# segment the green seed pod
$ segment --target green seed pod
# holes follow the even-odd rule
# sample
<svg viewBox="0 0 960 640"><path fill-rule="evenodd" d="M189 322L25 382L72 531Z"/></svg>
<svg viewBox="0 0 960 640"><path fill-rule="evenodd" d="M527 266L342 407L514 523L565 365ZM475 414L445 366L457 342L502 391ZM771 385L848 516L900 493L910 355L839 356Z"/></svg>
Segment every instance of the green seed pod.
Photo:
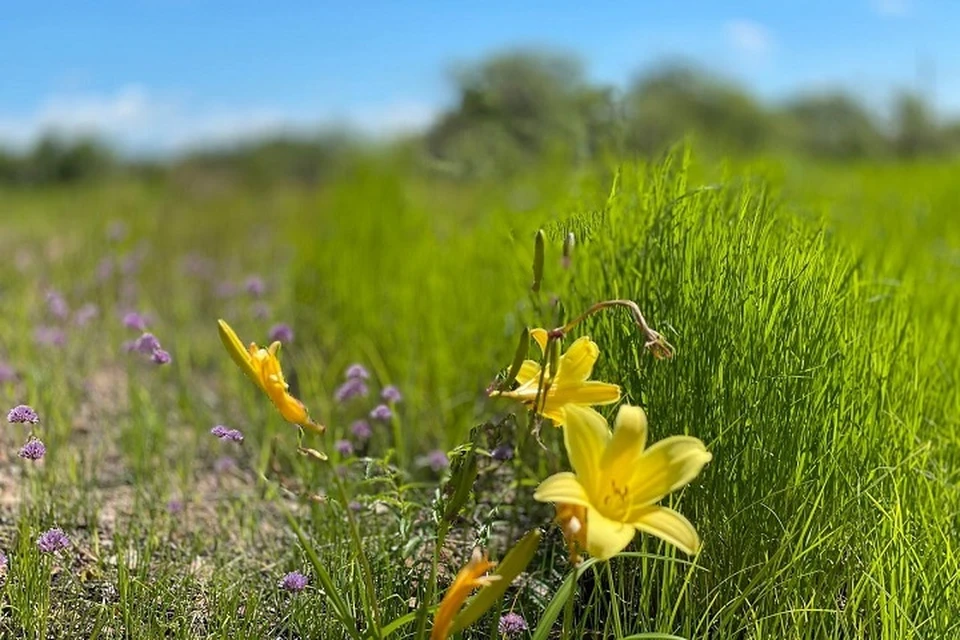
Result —
<svg viewBox="0 0 960 640"><path fill-rule="evenodd" d="M572 253L575 246L575 237L573 232L569 232L565 237L563 245L562 264L565 269L569 269L572 263Z"/></svg>
<svg viewBox="0 0 960 640"><path fill-rule="evenodd" d="M531 288L532 292L539 292L543 276L544 266L544 247L545 239L543 230L540 228L535 237L535 249L533 267L533 282Z"/></svg>
<svg viewBox="0 0 960 640"><path fill-rule="evenodd" d="M506 378L503 384L504 387L508 387L515 380L526 357L528 351L530 336L529 328L524 327L520 337L520 340L516 350L514 358Z"/></svg>
<svg viewBox="0 0 960 640"><path fill-rule="evenodd" d="M470 445L470 449L455 459L450 479L446 487L452 487L452 492L444 507L442 519L448 523L452 523L468 500L478 473L477 455L474 446Z"/></svg>
<svg viewBox="0 0 960 640"><path fill-rule="evenodd" d="M519 574L523 572L532 560L540 542L542 535L540 529L534 529L529 532L512 548L498 565L493 575L500 577L477 592L466 604L454 621L452 629L454 633L461 631L475 622L488 610L500 600L510 585Z"/></svg>

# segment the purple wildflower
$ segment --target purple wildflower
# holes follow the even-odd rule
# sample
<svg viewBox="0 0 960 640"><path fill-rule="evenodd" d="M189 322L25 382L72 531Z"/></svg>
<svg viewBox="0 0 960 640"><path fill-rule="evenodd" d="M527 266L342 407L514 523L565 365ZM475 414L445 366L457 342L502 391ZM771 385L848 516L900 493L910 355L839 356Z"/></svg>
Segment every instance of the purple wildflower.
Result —
<svg viewBox="0 0 960 640"><path fill-rule="evenodd" d="M294 334L292 328L287 324L283 323L279 323L272 326L269 331L269 338L270 342L278 341L284 344L292 343Z"/></svg>
<svg viewBox="0 0 960 640"><path fill-rule="evenodd" d="M500 444L491 453L491 457L495 460L502 462L512 459L514 454L513 448L508 444Z"/></svg>
<svg viewBox="0 0 960 640"><path fill-rule="evenodd" d="M37 545L40 550L45 553L53 553L66 548L70 546L70 541L61 528L53 528L40 535L37 541Z"/></svg>
<svg viewBox="0 0 960 640"><path fill-rule="evenodd" d="M8 559L6 555L3 551L0 551L0 574L6 573L8 566Z"/></svg>
<svg viewBox="0 0 960 640"><path fill-rule="evenodd" d="M245 291L250 295L254 297L259 297L263 296L266 290L266 286L264 280L259 276L254 275L247 278L244 287Z"/></svg>
<svg viewBox="0 0 960 640"><path fill-rule="evenodd" d="M22 446L18 453L18 456L24 459L34 461L42 459L46 452L46 448L43 442L35 438L31 438L27 443Z"/></svg>
<svg viewBox="0 0 960 640"><path fill-rule="evenodd" d="M363 504L355 500L348 503L348 508L352 511L357 512L363 510Z"/></svg>
<svg viewBox="0 0 960 640"><path fill-rule="evenodd" d="M39 423L39 417L35 410L30 406L21 404L16 406L9 411L7 415L8 422L13 423L28 423L35 424Z"/></svg>
<svg viewBox="0 0 960 640"><path fill-rule="evenodd" d="M134 311L126 313L123 317L123 324L128 328L144 332L148 324L146 316Z"/></svg>
<svg viewBox="0 0 960 640"><path fill-rule="evenodd" d="M366 420L356 420L351 425L350 430L352 435L359 440L366 440L370 438L372 434L372 430L369 424Z"/></svg>
<svg viewBox="0 0 960 640"><path fill-rule="evenodd" d="M152 355L157 350L161 348L160 342L152 333L146 332L134 341L132 349L145 355Z"/></svg>
<svg viewBox="0 0 960 640"><path fill-rule="evenodd" d="M392 385L389 385L381 391L381 399L386 402L393 404L399 403L402 399L402 395L396 386Z"/></svg>
<svg viewBox="0 0 960 640"><path fill-rule="evenodd" d="M369 391L365 382L359 378L350 378L335 390L335 400L339 403L343 403L355 397L366 397Z"/></svg>
<svg viewBox="0 0 960 640"><path fill-rule="evenodd" d="M509 612L501 617L498 626L499 633L504 636L511 637L517 636L529 628L523 617L517 613Z"/></svg>
<svg viewBox="0 0 960 640"><path fill-rule="evenodd" d="M231 429L221 425L217 425L211 429L211 434L224 441L243 442L244 438L242 432L236 429Z"/></svg>
<svg viewBox="0 0 960 640"><path fill-rule="evenodd" d="M229 472L233 470L238 466L236 462L231 456L223 456L214 461L214 469L216 472L221 474Z"/></svg>
<svg viewBox="0 0 960 640"><path fill-rule="evenodd" d="M166 505L168 513L174 515L178 515L184 511L184 505L182 501L177 499L171 499Z"/></svg>
<svg viewBox="0 0 960 640"><path fill-rule="evenodd" d="M41 326L35 330L34 335L35 340L39 345L62 347L66 341L66 335L62 330L55 327Z"/></svg>
<svg viewBox="0 0 960 640"><path fill-rule="evenodd" d="M49 291L46 295L47 308L50 314L54 317L61 320L66 318L69 314L69 308L67 302L59 292L55 291Z"/></svg>
<svg viewBox="0 0 960 640"><path fill-rule="evenodd" d="M98 264L95 272L97 281L102 283L110 279L113 275L115 267L112 258L106 257L101 260Z"/></svg>
<svg viewBox="0 0 960 640"><path fill-rule="evenodd" d="M257 301L253 306L252 313L257 320L267 320L272 314L270 306L265 301Z"/></svg>
<svg viewBox="0 0 960 640"><path fill-rule="evenodd" d="M17 379L17 375L15 370L9 365L5 363L0 362L0 384L8 383L13 382Z"/></svg>
<svg viewBox="0 0 960 640"><path fill-rule="evenodd" d="M217 284L215 291L216 296L220 298L228 298L233 297L236 293L236 287L233 283L226 281Z"/></svg>
<svg viewBox="0 0 960 640"><path fill-rule="evenodd" d="M366 368L362 364L356 363L348 367L345 373L345 378L349 380L356 379L365 380L369 379L370 375Z"/></svg>
<svg viewBox="0 0 960 640"><path fill-rule="evenodd" d="M385 404L379 404L371 410L369 417L374 420L387 421L393 417L393 413L389 406Z"/></svg>
<svg viewBox="0 0 960 640"><path fill-rule="evenodd" d="M77 310L74 315L74 322L77 326L82 327L87 325L99 315L99 309L97 305L92 303L86 303Z"/></svg>
<svg viewBox="0 0 960 640"><path fill-rule="evenodd" d="M448 467L449 465L449 460L445 452L439 449L436 449L417 459L417 464L422 467L429 467L435 472L439 472Z"/></svg>
<svg viewBox="0 0 960 640"><path fill-rule="evenodd" d="M164 365L168 364L172 361L172 357L168 351L159 348L154 350L151 356L151 360L158 365Z"/></svg>
<svg viewBox="0 0 960 640"><path fill-rule="evenodd" d="M335 450L342 456L349 456L353 454L353 445L349 440L343 439L335 441L334 446Z"/></svg>
<svg viewBox="0 0 960 640"><path fill-rule="evenodd" d="M302 592L309 582L309 578L305 575L297 571L286 574L279 583L279 587L290 592Z"/></svg>

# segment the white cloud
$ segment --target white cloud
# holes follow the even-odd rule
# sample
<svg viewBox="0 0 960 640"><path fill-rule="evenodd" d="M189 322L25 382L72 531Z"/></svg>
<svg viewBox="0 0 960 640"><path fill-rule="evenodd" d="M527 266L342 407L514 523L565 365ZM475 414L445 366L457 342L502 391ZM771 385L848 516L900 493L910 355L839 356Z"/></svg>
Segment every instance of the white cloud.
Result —
<svg viewBox="0 0 960 640"><path fill-rule="evenodd" d="M774 44L774 38L768 29L761 24L750 20L739 19L728 21L724 26L727 39L736 50L744 54L755 56L763 56L768 54L772 51Z"/></svg>
<svg viewBox="0 0 960 640"><path fill-rule="evenodd" d="M158 95L139 85L129 85L109 94L67 93L51 95L29 112L18 116L0 115L0 143L22 147L28 145L45 132L54 131L70 136L95 135L115 144L123 151L139 153L169 153L204 144L220 144L285 131L313 131L328 127L346 128L370 135L386 137L423 129L439 111L434 105L412 101L403 101L361 106L348 110L311 111L306 109L286 109L273 106L227 106L197 102L183 97Z"/></svg>
<svg viewBox="0 0 960 640"><path fill-rule="evenodd" d="M908 15L911 9L910 0L871 0L870 4L874 12L884 17L902 17Z"/></svg>

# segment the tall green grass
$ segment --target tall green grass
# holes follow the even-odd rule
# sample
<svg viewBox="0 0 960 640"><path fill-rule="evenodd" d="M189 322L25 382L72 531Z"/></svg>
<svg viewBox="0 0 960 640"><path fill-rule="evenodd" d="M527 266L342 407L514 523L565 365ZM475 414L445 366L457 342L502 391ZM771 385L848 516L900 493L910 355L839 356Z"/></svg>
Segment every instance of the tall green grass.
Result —
<svg viewBox="0 0 960 640"><path fill-rule="evenodd" d="M955 165L815 166L772 161L707 168L681 152L662 161L572 173L546 168L496 184L460 183L411 175L385 160L362 160L315 190L120 185L74 190L2 194L5 210L0 237L12 257L0 274L0 357L17 366L21 381L0 388L4 406L27 401L40 411L49 452L45 465L27 468L14 457L20 434L6 431L4 487L16 486L0 525L0 547L12 558L0 603L0 632L11 637L340 637L319 588L290 598L275 589L279 574L308 565L282 515L293 508L350 605L359 609L363 582L345 535L342 507L334 498L298 504L287 490L319 495L329 486L327 469L294 453L296 439L222 352L212 321L226 317L244 340L264 341L272 321L292 321L297 338L282 356L304 402L331 427L326 449L365 408L339 408L331 397L348 363L365 362L379 384L396 383L405 396L393 431L376 437L412 475L371 476L351 489L372 508L361 516L385 619L410 612L409 598L424 594L421 558L431 550L430 505L436 478L415 464L427 449L459 445L477 423L520 410L506 401L485 399L484 388L510 360L523 325L552 325L603 298L632 298L678 351L672 360L654 361L624 313L606 310L580 326L603 350L594 378L621 383L626 401L646 407L653 439L686 432L706 441L715 459L674 504L698 526L705 549L692 561L645 537L612 563L613 590L604 569L580 578L567 637L610 637L615 619L626 634L673 634L688 638L950 638L960 633L960 391L960 343L953 330L960 313L960 230ZM72 329L65 350L38 347L32 340L47 286L101 305L101 320L86 329ZM492 476L481 479L470 525L495 523L482 537L518 512L526 522L546 524L551 510L531 501L533 477L514 487ZM534 566L508 597L533 625L566 571L561 536L551 527ZM129 336L116 317L130 305L155 315L155 332L175 358L167 369L144 368L119 348ZM118 275L105 286L90 284L99 259L132 253L141 241L148 247L130 300ZM258 319L252 299L214 295L218 281L240 282L251 272L267 276L270 315ZM76 540L76 553L56 560L38 554L32 542L41 530L59 524ZM543 226L548 239L546 276L541 294L530 294L533 234ZM564 468L558 431L544 430L534 476ZM245 430L244 447L227 450L206 432L221 421ZM210 280L185 275L180 261L192 252L215 260ZM130 235L112 246L104 241L105 220L126 220ZM570 270L560 266L561 239L572 230L578 239ZM215 475L210 468L225 451L239 459L237 472ZM186 516L166 512L171 497L187 503ZM378 498L391 506L385 515L371 504ZM481 623L465 637L488 637Z"/></svg>

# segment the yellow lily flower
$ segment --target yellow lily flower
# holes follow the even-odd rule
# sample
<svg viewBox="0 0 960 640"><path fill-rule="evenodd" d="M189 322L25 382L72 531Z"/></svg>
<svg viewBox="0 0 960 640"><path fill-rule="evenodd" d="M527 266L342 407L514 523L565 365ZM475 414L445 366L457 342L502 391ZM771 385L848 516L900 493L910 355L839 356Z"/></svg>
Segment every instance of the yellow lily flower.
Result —
<svg viewBox="0 0 960 640"><path fill-rule="evenodd" d="M540 390L541 376L541 365L532 359L524 361L516 377L518 387L510 391L492 391L491 396L501 396L517 399L529 406L533 406L540 394L537 410L539 414L549 419L558 427L566 424L565 408L572 405L579 406L603 405L617 402L621 397L619 385L589 380L594 366L599 356L599 347L588 337L584 336L576 340L560 358L556 373L552 372L548 363L544 376L544 389ZM548 337L544 329L538 328L529 332L544 353Z"/></svg>
<svg viewBox="0 0 960 640"><path fill-rule="evenodd" d="M252 342L246 350L235 331L221 318L218 322L220 338L232 358L241 369L268 397L286 421L308 428L321 434L325 428L311 419L304 404L288 392L289 385L285 381L277 354L281 345L276 341L267 348L259 347Z"/></svg>
<svg viewBox="0 0 960 640"><path fill-rule="evenodd" d="M688 484L713 457L700 440L689 436L671 436L646 449L647 419L641 407L621 406L612 434L603 416L591 409L568 405L564 441L573 472L559 472L543 481L533 495L537 501L555 503L574 561L577 547L583 548L594 557L607 560L626 548L637 531L653 534L690 555L698 552L700 540L694 527L683 515L669 508L655 504L668 494Z"/></svg>
<svg viewBox="0 0 960 640"><path fill-rule="evenodd" d="M431 631L430 640L444 640L448 637L456 617L469 595L477 588L488 585L501 577L496 575L483 575L495 566L479 548L475 548L469 561L457 574L452 584L448 589L435 615L433 627Z"/></svg>

